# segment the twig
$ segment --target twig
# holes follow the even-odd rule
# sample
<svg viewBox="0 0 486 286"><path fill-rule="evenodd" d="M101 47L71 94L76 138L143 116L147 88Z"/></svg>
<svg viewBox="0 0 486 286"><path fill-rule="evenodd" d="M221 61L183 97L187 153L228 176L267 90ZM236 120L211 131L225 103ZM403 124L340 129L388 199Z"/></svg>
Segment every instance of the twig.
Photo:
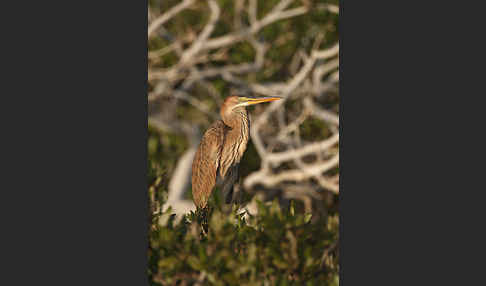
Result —
<svg viewBox="0 0 486 286"><path fill-rule="evenodd" d="M151 22L151 23L148 28L148 36L150 39L150 37L156 29L157 29L167 21L183 10L187 8L195 2L195 0L184 0L184 1L175 6L170 9L165 13L161 15Z"/></svg>

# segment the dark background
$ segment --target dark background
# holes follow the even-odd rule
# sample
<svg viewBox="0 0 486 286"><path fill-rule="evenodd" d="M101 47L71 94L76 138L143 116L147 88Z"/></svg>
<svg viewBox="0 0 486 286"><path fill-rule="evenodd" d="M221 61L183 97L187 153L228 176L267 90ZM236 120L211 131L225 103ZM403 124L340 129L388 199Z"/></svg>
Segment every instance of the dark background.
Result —
<svg viewBox="0 0 486 286"><path fill-rule="evenodd" d="M143 1L127 2L94 2L64 3L11 5L1 11L15 17L4 17L4 70L2 116L3 141L2 212L3 232L4 285L43 283L66 285L106 284L139 285L146 283L146 214L147 200L144 192L130 192L134 189L146 190L147 141L147 70L146 53L147 3ZM480 280L480 263L472 258L482 258L482 200L476 197L482 190L482 167L471 163L481 162L483 141L473 136L482 132L482 105L471 100L482 98L482 52L480 16L478 7L438 4L429 6L383 2L340 2L340 26L340 129L340 171L341 283L383 285L444 283L458 285Z"/></svg>

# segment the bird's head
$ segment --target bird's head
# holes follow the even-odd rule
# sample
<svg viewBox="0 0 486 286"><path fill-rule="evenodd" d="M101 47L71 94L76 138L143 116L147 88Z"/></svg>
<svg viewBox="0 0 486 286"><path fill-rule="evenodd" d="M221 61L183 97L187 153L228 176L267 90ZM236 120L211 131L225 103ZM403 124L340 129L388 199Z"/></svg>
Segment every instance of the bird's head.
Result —
<svg viewBox="0 0 486 286"><path fill-rule="evenodd" d="M221 107L220 113L223 120L226 124L230 124L229 122L234 119L236 114L241 113L241 111L237 112L233 112L237 110L235 109L244 108L248 106L260 103L273 101L281 99L280 97L263 97L255 98L236 95L233 92L232 95L226 98Z"/></svg>
<svg viewBox="0 0 486 286"><path fill-rule="evenodd" d="M269 102L281 99L280 97L248 97L233 95L226 98L222 106L222 109L229 111L239 107L244 107L256 104L267 102Z"/></svg>

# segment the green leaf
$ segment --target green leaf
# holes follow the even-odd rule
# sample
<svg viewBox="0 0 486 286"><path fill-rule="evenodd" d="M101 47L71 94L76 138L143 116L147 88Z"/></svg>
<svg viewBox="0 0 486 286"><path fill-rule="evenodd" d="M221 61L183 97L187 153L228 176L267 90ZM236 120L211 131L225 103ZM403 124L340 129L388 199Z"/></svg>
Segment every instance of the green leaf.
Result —
<svg viewBox="0 0 486 286"><path fill-rule="evenodd" d="M306 214L305 214L304 218L304 222L306 223L310 222L310 221L312 217L312 213L308 213Z"/></svg>
<svg viewBox="0 0 486 286"><path fill-rule="evenodd" d="M187 260L187 262L190 266L192 268L196 270L201 270L201 266L200 262L197 257L193 256L189 256Z"/></svg>
<svg viewBox="0 0 486 286"><path fill-rule="evenodd" d="M288 268L288 264L282 260L276 258L272 260L273 264L279 268L282 269L286 269Z"/></svg>

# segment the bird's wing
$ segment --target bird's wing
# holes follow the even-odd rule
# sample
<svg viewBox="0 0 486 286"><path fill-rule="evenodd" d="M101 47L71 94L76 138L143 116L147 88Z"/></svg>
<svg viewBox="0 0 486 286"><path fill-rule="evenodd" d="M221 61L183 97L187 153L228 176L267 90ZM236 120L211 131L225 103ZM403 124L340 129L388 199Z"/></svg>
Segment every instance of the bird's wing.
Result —
<svg viewBox="0 0 486 286"><path fill-rule="evenodd" d="M205 207L213 189L216 183L217 173L223 144L226 125L220 120L218 120L210 126L203 136L200 143L193 162L192 169L192 192L194 201L197 207L201 208Z"/></svg>

